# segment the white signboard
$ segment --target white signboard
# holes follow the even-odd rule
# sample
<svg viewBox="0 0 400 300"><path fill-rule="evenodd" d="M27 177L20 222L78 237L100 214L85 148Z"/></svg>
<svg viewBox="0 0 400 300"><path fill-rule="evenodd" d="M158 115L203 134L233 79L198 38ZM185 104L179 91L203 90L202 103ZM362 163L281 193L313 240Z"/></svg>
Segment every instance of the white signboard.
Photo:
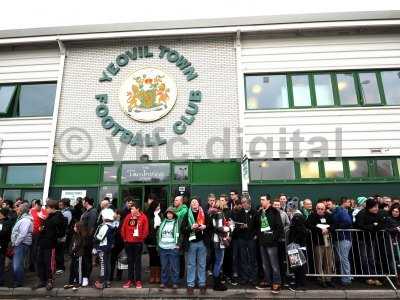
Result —
<svg viewBox="0 0 400 300"><path fill-rule="evenodd" d="M61 195L61 199L63 198L67 198L71 200L71 206L75 206L76 202L76 198L80 197L82 198L86 197L86 190L62 190Z"/></svg>

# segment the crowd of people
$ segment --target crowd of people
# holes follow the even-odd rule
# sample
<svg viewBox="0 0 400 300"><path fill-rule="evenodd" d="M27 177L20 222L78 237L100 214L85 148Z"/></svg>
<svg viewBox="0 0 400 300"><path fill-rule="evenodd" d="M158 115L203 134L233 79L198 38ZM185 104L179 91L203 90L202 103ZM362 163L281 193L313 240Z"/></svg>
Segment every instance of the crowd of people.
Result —
<svg viewBox="0 0 400 300"><path fill-rule="evenodd" d="M63 288L76 290L82 287L92 286L99 289L111 287L111 283L126 278L122 288L143 288L142 256L146 252L149 256L149 284L158 284L161 290L169 288L177 289L181 285L186 286L188 295L193 295L196 285L202 294L206 294L207 278L212 276L213 290L224 291L230 286L249 285L261 290L270 289L273 294L279 293L283 284L291 289L305 289L306 273L312 268L316 274L333 274L334 265L338 265L340 280L334 283L330 276L321 276L318 281L322 287L334 287L336 283L345 286L351 285L354 265L350 252L354 246L353 235L349 229L358 229L372 233L384 230L395 236L400 230L400 199L383 196L359 197L355 200L348 197L342 197L336 202L331 199L321 199L314 202L310 199L301 200L281 194L274 198L267 194L252 202L248 194L239 195L238 191L232 191L227 195L210 194L204 203L197 197L175 196L170 207L164 209L156 195L150 194L142 210L141 203L132 197L126 197L122 208L115 208L108 197L101 200L97 208L92 198L76 199L76 204L71 208L70 199L47 199L44 206L39 199L29 203L20 198L13 202L0 198L0 285L4 285L6 261L10 262L14 287L25 286L25 269L38 274L38 284L33 288L53 289L55 276L65 273L65 256L69 257L69 277ZM368 270L376 266L371 258L379 247L379 241L364 239L357 242L361 269ZM370 285L383 285L380 281L370 276L366 282Z"/></svg>

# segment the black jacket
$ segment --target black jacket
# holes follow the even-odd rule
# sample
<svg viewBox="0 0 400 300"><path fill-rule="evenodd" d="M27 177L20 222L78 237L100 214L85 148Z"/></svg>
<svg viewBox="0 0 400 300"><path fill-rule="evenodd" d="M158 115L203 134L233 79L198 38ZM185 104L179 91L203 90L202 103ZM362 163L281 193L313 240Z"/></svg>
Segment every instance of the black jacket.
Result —
<svg viewBox="0 0 400 300"><path fill-rule="evenodd" d="M330 214L326 213L322 216L319 215L315 212L313 212L308 218L306 222L307 227L308 227L311 232L311 236L312 242L315 245L324 245L324 240L322 232L322 230L316 226L319 224L324 224L331 225L332 223L332 219ZM329 227L328 230L331 230L331 227Z"/></svg>
<svg viewBox="0 0 400 300"><path fill-rule="evenodd" d="M157 229L160 227L154 228L154 218L155 218L154 214L154 210L149 208L150 209L147 209L145 213L147 217L148 221L149 229L149 233L144 243L150 246L157 246ZM160 211L159 216L162 220L162 214Z"/></svg>
<svg viewBox="0 0 400 300"><path fill-rule="evenodd" d="M57 243L57 239L61 237L60 232L65 232L65 225L66 225L64 217L60 211L53 212L55 213L50 213L46 219L44 220L43 225L39 234L39 246L43 249L52 249L56 247Z"/></svg>
<svg viewBox="0 0 400 300"><path fill-rule="evenodd" d="M210 221L210 219L206 213L205 216L205 221L206 229L202 231L198 230L194 232L196 237L194 240L190 241L189 242L189 238L192 233L192 229L191 229L188 216L190 215L188 213L183 217L180 230L180 246L183 251L187 251L189 248L189 244L192 242L196 242L203 241L207 249L210 245L209 246L210 238L210 229L212 225ZM194 219L196 220L197 216L198 213L193 212Z"/></svg>
<svg viewBox="0 0 400 300"><path fill-rule="evenodd" d="M265 212L270 228L271 229L267 231L261 232L261 217L264 209L260 209L257 213L256 217L255 226L260 246L278 246L280 240L283 236L284 232L282 222L279 211L271 206L265 211Z"/></svg>
<svg viewBox="0 0 400 300"><path fill-rule="evenodd" d="M247 213L243 208L238 211L233 212L232 217L235 223L235 228L233 234L234 238L236 238L246 240L253 240L256 235L257 235L256 228L255 226L257 213L254 209L250 209ZM246 224L247 228L243 226Z"/></svg>
<svg viewBox="0 0 400 300"><path fill-rule="evenodd" d="M356 216L355 227L359 229L372 232L376 232L376 231L388 229L390 222L390 221L389 217L387 213L383 211L378 211L378 213L376 214L371 213L366 209L365 208L359 212Z"/></svg>
<svg viewBox="0 0 400 300"><path fill-rule="evenodd" d="M295 213L297 214L294 214L290 224L289 229L288 243L296 243L303 247L306 246L306 245L308 230L306 226L306 221L305 217L301 214L299 213Z"/></svg>
<svg viewBox="0 0 400 300"><path fill-rule="evenodd" d="M0 220L0 225L1 228L0 233L0 253L5 254L11 239L12 223L8 218L4 218L3 220Z"/></svg>

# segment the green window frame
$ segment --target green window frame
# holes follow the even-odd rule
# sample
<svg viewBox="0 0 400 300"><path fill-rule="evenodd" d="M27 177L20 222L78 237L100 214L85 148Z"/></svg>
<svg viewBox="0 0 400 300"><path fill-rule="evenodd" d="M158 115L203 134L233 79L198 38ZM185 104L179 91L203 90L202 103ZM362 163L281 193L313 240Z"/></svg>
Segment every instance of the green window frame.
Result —
<svg viewBox="0 0 400 300"><path fill-rule="evenodd" d="M389 85L385 86L382 76L382 72L386 72L390 71L397 72L400 79L400 69L384 69L380 70L348 70L326 71L303 72L289 73L284 74L280 73L250 74L244 74L245 90L245 102L246 110L252 111L263 110L301 109L339 107L363 107L386 106L400 106L400 98L398 103L387 104L385 94L391 94L387 92L389 88L394 88ZM252 77L256 77L275 76L273 75L286 76L288 107L255 108L248 104L248 99L255 97L253 96L249 98L250 92L250 86L246 83L246 79ZM311 102L310 105L295 105L295 93L293 81L296 76L307 76L309 88L309 94ZM341 100L342 97L338 81L338 74L347 74L353 79L350 83L354 85L355 100L354 103L344 104ZM333 97L333 104L317 104L327 102L317 99L317 95L321 93L321 86L318 91L316 83L319 75L330 75L330 83L332 90L328 89L324 93L332 93L329 97ZM367 80L362 81L360 78L365 76L365 74L373 75L370 86L371 90L376 93L377 101L368 104L365 92L365 86ZM332 102L330 98L328 103Z"/></svg>
<svg viewBox="0 0 400 300"><path fill-rule="evenodd" d="M3 111L0 112L0 118L12 118L16 117L20 118L27 117L44 117L49 116L49 117L53 115L54 108L55 94L57 83L53 81L47 82L31 82L4 84L0 84L0 92L2 87L7 87L14 86L14 89L12 93L11 98L6 97L7 104ZM22 116L20 110L21 96L22 88L30 86L38 86L41 85L51 85L54 90L53 107L51 107L51 113L37 113L39 112L33 113L25 112L26 115ZM4 100L0 98L0 102ZM0 96L1 98L1 91Z"/></svg>

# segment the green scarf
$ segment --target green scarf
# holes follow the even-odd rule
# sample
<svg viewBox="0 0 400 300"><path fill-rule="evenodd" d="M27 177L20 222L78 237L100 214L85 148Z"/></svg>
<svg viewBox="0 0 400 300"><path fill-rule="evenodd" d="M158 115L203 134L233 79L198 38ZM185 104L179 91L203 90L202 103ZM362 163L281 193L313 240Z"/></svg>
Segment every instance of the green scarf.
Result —
<svg viewBox="0 0 400 300"><path fill-rule="evenodd" d="M270 227L267 216L266 215L264 210L263 210L260 218L261 220L261 231L264 232L262 231L267 231L267 228Z"/></svg>
<svg viewBox="0 0 400 300"><path fill-rule="evenodd" d="M181 223L183 218L186 214L188 211L188 207L184 204L183 204L177 208L175 208L175 212L177 216L177 219L179 223L179 227Z"/></svg>
<svg viewBox="0 0 400 300"><path fill-rule="evenodd" d="M161 240L162 236L162 232L167 222L174 222L173 233L173 237L176 244L178 244L179 236L179 226L177 226L178 221L177 219L169 220L166 217L162 222L158 230L158 234L157 237L158 243L157 243L158 245Z"/></svg>

